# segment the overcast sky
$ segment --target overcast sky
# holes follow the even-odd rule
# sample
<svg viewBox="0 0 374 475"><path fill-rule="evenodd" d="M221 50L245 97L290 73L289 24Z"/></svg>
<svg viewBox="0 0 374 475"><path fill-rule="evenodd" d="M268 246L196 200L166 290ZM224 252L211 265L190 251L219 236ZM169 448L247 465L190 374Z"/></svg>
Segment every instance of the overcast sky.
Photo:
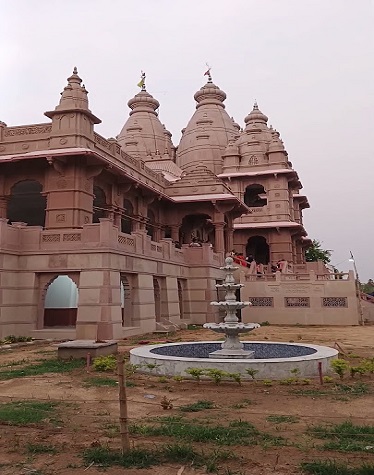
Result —
<svg viewBox="0 0 374 475"><path fill-rule="evenodd" d="M269 116L269 123L279 130L294 167L298 172L311 205L304 213L305 225L310 237L322 240L324 248L334 250L331 262L343 270L350 269L349 250L354 253L361 280L374 279L374 177L374 4L370 0L31 0L0 0L0 118L10 126L47 121L42 112L56 107L67 78L76 65L89 93L90 109L104 122L95 129L106 137L117 136L128 115L127 101L136 93L141 68L147 72L147 90L161 102L160 119L172 133L175 145L194 110L193 93L205 83L203 75L206 61L212 66L213 81L227 93L226 110L240 125L256 99L261 110Z"/></svg>

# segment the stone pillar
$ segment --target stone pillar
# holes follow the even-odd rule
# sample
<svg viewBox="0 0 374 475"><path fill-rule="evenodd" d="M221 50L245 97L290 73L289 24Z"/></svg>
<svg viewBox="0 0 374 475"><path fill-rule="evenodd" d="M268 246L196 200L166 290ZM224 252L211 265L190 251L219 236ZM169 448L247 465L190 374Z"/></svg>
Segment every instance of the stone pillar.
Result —
<svg viewBox="0 0 374 475"><path fill-rule="evenodd" d="M122 322L121 311L120 288L120 278L118 272L107 270L87 270L80 273L79 298L76 328L76 339L103 340L117 339L122 338Z"/></svg>
<svg viewBox="0 0 374 475"><path fill-rule="evenodd" d="M145 218L141 215L135 215L134 218L134 232L138 232L145 233L146 231L146 225Z"/></svg>
<svg viewBox="0 0 374 475"><path fill-rule="evenodd" d="M224 229L225 223L223 222L216 222L212 224L214 224L215 232L215 251L218 252L224 252L225 245L224 244Z"/></svg>
<svg viewBox="0 0 374 475"><path fill-rule="evenodd" d="M234 246L234 228L232 227L228 227L226 233L227 231L227 247L226 251L229 252L230 252L233 250Z"/></svg>
<svg viewBox="0 0 374 475"><path fill-rule="evenodd" d="M0 218L7 218L7 208L9 200L9 197L7 196L0 196Z"/></svg>
<svg viewBox="0 0 374 475"><path fill-rule="evenodd" d="M152 332L156 329L155 308L154 293L153 280L153 276L149 274L139 274L134 278L132 291L133 301L133 322L134 326L141 328L143 334L144 333Z"/></svg>
<svg viewBox="0 0 374 475"><path fill-rule="evenodd" d="M177 278L173 277L166 277L166 296L168 308L168 319L174 323L178 323L180 319L180 311L179 302L178 289Z"/></svg>
<svg viewBox="0 0 374 475"><path fill-rule="evenodd" d="M171 237L173 241L179 241L179 237L180 225L172 225L170 226L171 230Z"/></svg>
<svg viewBox="0 0 374 475"><path fill-rule="evenodd" d="M155 242L159 242L161 238L161 229L159 225L155 225L154 228L153 235L153 239Z"/></svg>

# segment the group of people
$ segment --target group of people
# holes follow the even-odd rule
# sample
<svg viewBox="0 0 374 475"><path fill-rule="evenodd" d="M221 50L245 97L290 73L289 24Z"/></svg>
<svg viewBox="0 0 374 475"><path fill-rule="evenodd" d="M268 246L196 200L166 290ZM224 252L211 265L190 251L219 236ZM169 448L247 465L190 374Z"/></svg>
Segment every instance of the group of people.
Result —
<svg viewBox="0 0 374 475"><path fill-rule="evenodd" d="M189 247L202 247L202 244L209 244L209 247L212 248L213 248L213 245L208 241L203 242L198 239L199 238L193 237L189 245Z"/></svg>
<svg viewBox="0 0 374 475"><path fill-rule="evenodd" d="M236 252L232 250L229 255L233 258L235 263L248 268L254 267L258 276L263 275L264 273L264 269L263 264L256 262L252 254L250 254L246 257L244 257L243 253ZM280 259L275 265L271 263L271 273L275 273L278 271L282 272L286 263L285 259Z"/></svg>

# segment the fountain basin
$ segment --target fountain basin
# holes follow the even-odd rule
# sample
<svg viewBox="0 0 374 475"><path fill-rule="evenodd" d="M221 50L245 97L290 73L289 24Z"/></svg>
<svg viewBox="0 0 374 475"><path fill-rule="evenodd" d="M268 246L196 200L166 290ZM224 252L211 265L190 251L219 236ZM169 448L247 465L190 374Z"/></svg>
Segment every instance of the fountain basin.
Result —
<svg viewBox="0 0 374 475"><path fill-rule="evenodd" d="M248 367L257 370L256 379L270 379L275 380L288 378L292 376L290 371L297 368L300 376L306 378L318 376L318 363L322 362L322 370L324 375L330 373L330 361L338 357L338 351L329 347L305 344L255 341L243 341L244 351L254 351L254 357L250 359L210 358L209 354L221 348L222 341L205 341L201 342L186 342L144 346L132 349L130 353L130 363L138 365L142 365L138 371L142 372L165 376L182 376L187 379L191 377L185 372L188 368L219 369L232 373L241 373L243 380L251 378L246 371ZM153 369L147 368L147 364L158 365Z"/></svg>

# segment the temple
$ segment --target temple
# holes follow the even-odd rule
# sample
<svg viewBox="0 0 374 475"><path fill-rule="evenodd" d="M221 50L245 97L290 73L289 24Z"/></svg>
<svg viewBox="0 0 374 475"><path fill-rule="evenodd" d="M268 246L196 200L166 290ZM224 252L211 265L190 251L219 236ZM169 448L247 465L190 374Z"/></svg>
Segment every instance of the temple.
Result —
<svg viewBox="0 0 374 475"><path fill-rule="evenodd" d="M214 84L209 73L207 83L195 94L196 110L185 128L177 146L173 144L171 134L158 117L159 102L147 91L143 74L139 93L129 100L130 115L116 138L104 138L93 129L100 121L89 108L88 93L75 67L57 106L44 114L49 120L43 123L9 127L0 121L0 338L10 334L46 338L75 339L116 339L152 331L165 331L191 323L199 324L221 320L220 314L206 302L217 299L215 285L223 280L220 268L227 253L235 254L245 299L252 301L252 307L242 311L242 321L301 324L358 324L363 315L358 304L353 273L334 275L321 262L305 263L305 250L310 244L303 222L302 212L309 204L278 132L268 124L268 119L256 103L245 119L243 129L227 114L224 103L227 94Z"/></svg>

